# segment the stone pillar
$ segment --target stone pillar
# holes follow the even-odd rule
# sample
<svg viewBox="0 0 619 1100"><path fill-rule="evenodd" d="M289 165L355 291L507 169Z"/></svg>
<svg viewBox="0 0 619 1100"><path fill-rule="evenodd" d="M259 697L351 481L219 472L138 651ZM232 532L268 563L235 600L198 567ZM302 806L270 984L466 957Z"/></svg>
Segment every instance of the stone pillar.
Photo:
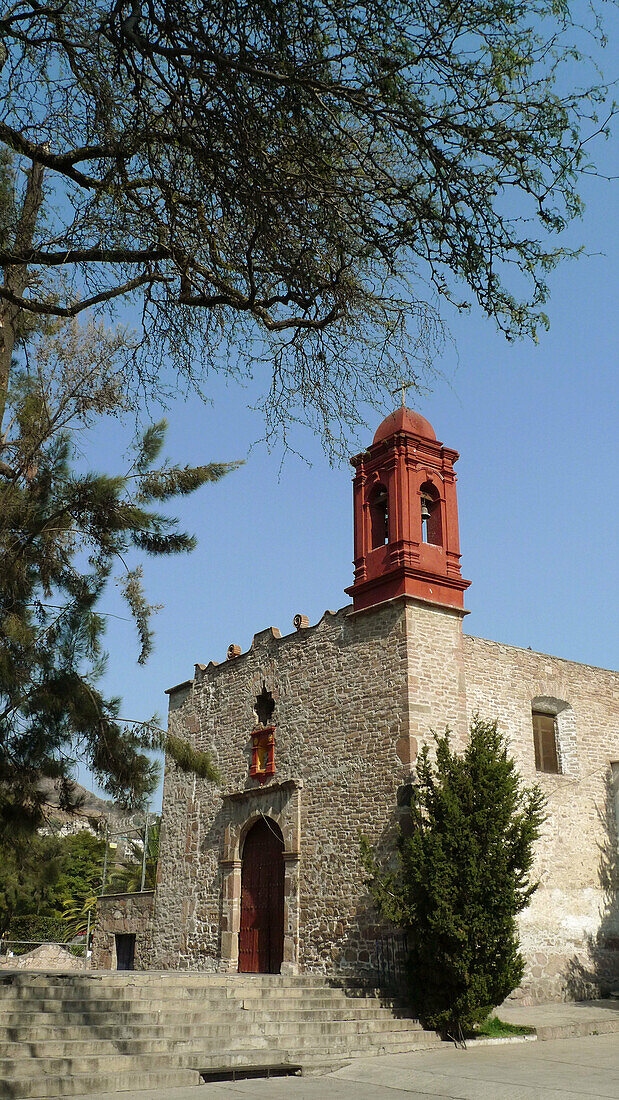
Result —
<svg viewBox="0 0 619 1100"><path fill-rule="evenodd" d="M238 967L238 951L240 920L241 875L242 862L240 858L225 858L220 861L222 877L221 953L221 958L224 971L236 971Z"/></svg>
<svg viewBox="0 0 619 1100"><path fill-rule="evenodd" d="M300 907L299 903L300 891L300 861L298 849L283 852L284 864L284 935L282 973L294 974L298 973L299 931Z"/></svg>

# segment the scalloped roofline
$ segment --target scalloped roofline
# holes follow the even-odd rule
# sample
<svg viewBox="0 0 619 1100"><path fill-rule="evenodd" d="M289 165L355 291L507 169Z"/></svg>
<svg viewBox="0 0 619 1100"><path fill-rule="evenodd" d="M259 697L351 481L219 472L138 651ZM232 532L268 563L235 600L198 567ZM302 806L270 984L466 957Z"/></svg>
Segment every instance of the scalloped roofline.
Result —
<svg viewBox="0 0 619 1100"><path fill-rule="evenodd" d="M229 668L258 649L265 648L272 645L291 641L308 633L315 633L326 624L338 618L365 613L353 611L353 605L349 603L335 611L327 609L316 623L292 631L283 636L277 627L268 627L254 634L249 649L221 662L211 661L207 664L195 663L193 677L164 690L169 697L183 690L190 690L196 681L200 681L210 674L220 673ZM553 654L530 649L507 642L483 637L463 632L465 645L468 640L518 651L536 656L545 657L571 665L607 673L615 676L619 675L615 669L594 665ZM420 600L411 600L411 602L429 602ZM377 605L365 611L376 610Z"/></svg>
<svg viewBox="0 0 619 1100"><path fill-rule="evenodd" d="M301 636L316 632L327 623L331 623L340 616L345 617L352 612L353 604L349 603L335 611L327 609L316 623L294 630L283 636L279 628L271 626L255 633L248 649L221 662L210 660L208 664L196 663L194 667L194 678L184 681L165 690L165 694L169 696L179 691L191 688L197 680L202 681L207 675L222 672L257 650L278 643L288 642Z"/></svg>

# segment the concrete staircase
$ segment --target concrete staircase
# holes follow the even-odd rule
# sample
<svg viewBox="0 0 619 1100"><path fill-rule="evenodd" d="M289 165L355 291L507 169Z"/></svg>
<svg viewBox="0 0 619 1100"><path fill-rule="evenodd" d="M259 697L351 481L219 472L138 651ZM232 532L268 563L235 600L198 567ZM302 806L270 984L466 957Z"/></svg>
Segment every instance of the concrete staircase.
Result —
<svg viewBox="0 0 619 1100"><path fill-rule="evenodd" d="M0 977L0 1096L5 1100L20 1098L63 1097L137 1089L150 1089L195 1084L233 1070L245 1073L272 1070L318 1072L352 1057L413 1051L438 1042L437 1035L423 1030L418 1022L395 1014L390 1002L367 991L345 991L316 976L226 975L191 972L103 972L59 974L4 972Z"/></svg>

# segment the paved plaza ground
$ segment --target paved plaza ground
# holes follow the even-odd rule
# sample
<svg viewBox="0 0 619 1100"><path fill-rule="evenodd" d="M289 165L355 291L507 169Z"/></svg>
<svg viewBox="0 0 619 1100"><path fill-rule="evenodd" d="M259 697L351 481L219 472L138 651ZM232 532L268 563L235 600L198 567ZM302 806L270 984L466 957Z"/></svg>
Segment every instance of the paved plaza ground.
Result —
<svg viewBox="0 0 619 1100"><path fill-rule="evenodd" d="M619 1033L554 1040L468 1046L465 1051L446 1045L428 1052L394 1055L353 1061L348 1066L326 1076L301 1078L289 1077L206 1084L201 1086L144 1092L129 1092L92 1096L88 1100L230 1100L255 1097L272 1100L429 1100L579 1100L590 1098L619 1100Z"/></svg>
<svg viewBox="0 0 619 1100"><path fill-rule="evenodd" d="M619 999L572 1003L550 1003L532 1006L504 1005L497 1012L506 1021L535 1027L539 1039L470 1043L463 1050L446 1043L427 1051L353 1060L347 1065L323 1076L287 1077L208 1083L199 1086L108 1094L93 1094L73 1100L229 1100L254 1098L268 1100L581 1100L587 1098L619 1100Z"/></svg>

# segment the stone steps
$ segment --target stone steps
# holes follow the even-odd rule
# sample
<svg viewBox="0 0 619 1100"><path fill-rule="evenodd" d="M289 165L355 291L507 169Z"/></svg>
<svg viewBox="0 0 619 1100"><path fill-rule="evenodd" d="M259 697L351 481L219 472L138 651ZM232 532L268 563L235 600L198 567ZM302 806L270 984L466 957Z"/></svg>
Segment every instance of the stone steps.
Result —
<svg viewBox="0 0 619 1100"><path fill-rule="evenodd" d="M362 1022L350 1021L345 1028L320 1030L306 1025L301 1032L290 1027L274 1029L266 1027L262 1032L247 1036L247 1042L253 1044L260 1038L268 1045L283 1045L316 1046L316 1038L325 1041L344 1039L348 1042L356 1038L365 1039L368 1035L377 1041L381 1033L393 1039L403 1037L408 1039L412 1033L424 1035L422 1030L415 1026L391 1028L384 1022ZM211 1049L221 1050L222 1041L227 1042L230 1037L230 1031L219 1028L216 1033L196 1034L181 1037L159 1036L104 1038L97 1034L97 1055L167 1053L173 1048L178 1051L203 1051ZM0 1043L0 1062L36 1059L77 1057L91 1054L93 1043L92 1037L79 1039L31 1039ZM244 1045L241 1037L237 1037L240 1046Z"/></svg>
<svg viewBox="0 0 619 1100"><path fill-rule="evenodd" d="M163 1020L136 1024L129 1018L127 1022L122 1023L106 1021L93 1027L92 1023L78 1023L72 1026L54 1026L36 1021L32 1025L23 1020L11 1027L0 1028L0 1046L7 1043L50 1040L79 1041L89 1037L94 1031L102 1039L161 1037L184 1039L196 1035L231 1034L238 1022L236 1018L225 1020L200 1020L193 1023L167 1023ZM316 1033L349 1023L359 1024L362 1031L366 1025L398 1030L409 1030L413 1023L402 1018L362 1017L347 1015L330 1021L326 1019L313 1020L312 1025ZM282 1020L259 1017L253 1020L243 1020L244 1029L267 1028L274 1035L292 1027L296 1030L309 1024L307 1019L282 1016Z"/></svg>
<svg viewBox="0 0 619 1100"><path fill-rule="evenodd" d="M276 1004L267 1001L262 1009L255 1006L247 1008L247 1002L242 1002L235 1006L225 1005L219 1010L210 1004L201 1009L198 1005L189 1009L177 1004L163 1005L154 999L150 1005L128 1006L122 1002L106 1007L94 1007L88 1002L70 1001L64 1006L56 1004L50 1009L32 1002L23 1003L21 1009L13 1006L5 1008L0 999L0 1027L13 1027L25 1023L33 1027L38 1023L45 1026L88 1024L95 1025L109 1022L111 1012L119 1023L150 1021L159 1016L165 1023L196 1023L200 1021L236 1020L240 1011L247 1023L266 1018L277 1019L282 1016L296 1020L306 1018L309 1012L316 1019L350 1018L352 1012L356 1018L376 1018L384 1014L386 1018L393 1019L393 1010L377 1003L373 1006L363 1004L340 1002L330 1007L327 999L323 999L319 1004Z"/></svg>
<svg viewBox="0 0 619 1100"><path fill-rule="evenodd" d="M325 991L336 997L371 999L379 996L379 991L365 987L357 990L345 989L338 985L332 985L324 978L303 983L291 978L282 978L278 975L253 975L251 981L234 976L212 975L202 970L201 981L196 981L196 975L189 971L179 971L171 978L169 970L157 971L158 980L154 981L149 971L108 971L111 980L95 979L79 974L46 977L35 971L26 971L30 980L22 985L15 985L14 979L24 974L24 970L0 971L0 997L26 998L43 989L47 1000L64 999L67 995L68 982L75 996L112 1000L116 997L147 1000L155 989L158 997L186 998L207 996L232 998L269 996L276 997L311 997L313 992L323 997ZM274 981L265 981L260 978L280 978L280 985L274 985ZM136 981L134 975L147 976L147 981ZM118 975L128 975L124 981L119 980ZM186 976L186 980L179 980L179 976Z"/></svg>
<svg viewBox="0 0 619 1100"><path fill-rule="evenodd" d="M420 1032L421 1026L415 1021L399 1019L350 1019L331 1021L300 1020L295 1026L293 1021L262 1021L253 1025L248 1034L252 1041L258 1036L274 1041L290 1043L296 1036L303 1040L338 1036L377 1035L381 1032L392 1034ZM99 1053L131 1050L139 1053L159 1050L166 1051L172 1043L178 1047L188 1044L196 1049L211 1045L220 1048L222 1041L228 1041L232 1030L229 1025L215 1024L208 1027L184 1029L184 1033L176 1034L161 1026L158 1035L153 1033L153 1029L143 1028L141 1035L128 1035L126 1029L116 1028L112 1035L103 1035L100 1028L96 1031ZM76 1036L63 1037L56 1034L42 1036L38 1029L32 1032L23 1027L18 1035L9 1040L0 1041L0 1060L9 1057L42 1057L66 1054L92 1045L92 1032L85 1028Z"/></svg>
<svg viewBox="0 0 619 1100"><path fill-rule="evenodd" d="M155 999L161 1002L180 1003L189 1008L194 1004L202 1005L208 1002L220 1006L229 1001L235 1004L242 1001L248 1001L260 1005L267 1001L287 1003L291 1002L316 1004L325 1000L331 1005L337 1003L346 1004L352 1001L374 1006L385 998L374 990L352 995L338 987L324 985L320 988L314 986L304 989L295 986L290 988L238 986L231 989L190 987L187 991L179 987L152 986L142 989L115 987L110 990L98 986L50 989L38 985L11 993L0 982L0 1003L12 1003L23 1007L24 1002L45 1000L50 1007L55 1003L62 1004L72 1000L93 1002L105 1006L121 1003L134 1005L149 1004Z"/></svg>
<svg viewBox="0 0 619 1100"><path fill-rule="evenodd" d="M187 1034L210 1032L219 1025L229 1033L237 1026L247 1031L270 1023L274 1032L286 1025L299 1028L308 1020L313 1020L318 1029L358 1021L387 1021L389 1026L393 1023L399 1026L403 1018L380 1014L361 1016L350 1014L331 1019L323 1017L315 1020L310 1014L293 1016L282 1013L280 1017L275 1017L271 1014L252 1014L253 1020L248 1015L204 1018L197 1014L195 1019L165 1017L157 1012L151 1016L144 1014L137 1018L130 1013L122 1013L110 1018L112 1014L93 1017L85 1013L71 1018L58 1018L58 1025L44 1015L38 1016L26 1015L0 1027L0 1042L25 1041L30 1038L78 1038L84 1029L88 1034L96 1033L108 1038L116 1035L140 1038L144 1033L183 1037ZM115 1029L106 1034L105 1029Z"/></svg>
<svg viewBox="0 0 619 1100"><path fill-rule="evenodd" d="M417 1021L394 1015L386 1000L358 989L354 996L314 976L295 978L266 975L239 978L205 974L130 974L101 974L91 977L29 975L23 973L0 980L0 1096L8 1098L60 1097L200 1083L200 1072L222 1071L245 1066L301 1065L305 1068L358 1056L422 1049L438 1041L434 1034L423 1031Z"/></svg>
<svg viewBox="0 0 619 1100"><path fill-rule="evenodd" d="M110 1028L109 1013L101 1013L98 1021L96 1015L88 1012L88 1022L84 1021L84 1013L58 1014L31 1011L2 1013L0 1008L0 1017L3 1022L0 1028L0 1041L19 1040L21 1036L17 1033L24 1029L29 1032L34 1026L42 1038L56 1036L64 1038L79 1038L82 1030L90 1031L95 1020L99 1034ZM151 1015L135 1014L128 1011L115 1013L113 1031L127 1034L127 1026L136 1037L145 1029L150 1033L153 1027L165 1030L168 1035L175 1029L192 1032L196 1023L208 1025L221 1023L231 1027L238 1019L238 1009L228 1008L219 1012L211 1010L177 1015L162 1013L160 1021L153 1024ZM387 1008L358 1007L354 1004L349 1006L312 1010L312 1020L320 1021L359 1019L373 1020L384 1017L390 1021L400 1019ZM243 1010L245 1024L258 1024L268 1019L276 1023L282 1019L297 1023L307 1018L307 1012L302 1010L287 1010L284 1006L275 1008L269 1006L260 1012L253 1009Z"/></svg>
<svg viewBox="0 0 619 1100"><path fill-rule="evenodd" d="M372 1054L400 1053L428 1047L431 1043L423 1038L423 1033L416 1032L413 1040L382 1036L369 1052L366 1043L351 1043L350 1039L333 1039L319 1047L310 1040L305 1042L297 1036L289 1036L289 1046L273 1051L272 1045L265 1040L262 1046L251 1044L228 1050L224 1062L220 1045L208 1050L196 1049L163 1051L152 1054L130 1055L122 1053L36 1059L36 1074L31 1071L32 1067L22 1059L0 1059L0 1082L3 1087L2 1095L20 1095L10 1091L10 1083L20 1080L48 1088L48 1080L58 1078L64 1082L75 1077L108 1078L126 1071L130 1067L136 1082L146 1075L163 1075L171 1071L171 1061L175 1070L202 1071L256 1063L258 1053L262 1056L262 1064L303 1063L306 1055L337 1056L347 1058ZM49 1095L48 1091L41 1093L30 1091L29 1096ZM5 1082L9 1082L9 1092L4 1092ZM63 1096L67 1093L64 1085L65 1090L55 1095ZM135 1083L132 1088L143 1087Z"/></svg>
<svg viewBox="0 0 619 1100"><path fill-rule="evenodd" d="M13 1056L0 1058L0 1080L34 1069L38 1075L87 1073L122 1070L129 1054L135 1069L150 1070L156 1065L167 1066L173 1053L175 1065L194 1068L206 1058L218 1065L222 1048L221 1040L210 1039L201 1043L191 1040L159 1046L158 1050L142 1052L115 1048L105 1053L96 1040L96 1053L94 1053L95 1044L81 1044L81 1051L70 1050L65 1054L40 1056L36 1054L13 1052ZM340 1053L364 1048L369 1038L374 1046L393 1048L407 1047L410 1041L424 1045L423 1032L411 1028L411 1032L365 1032L349 1031L322 1035L302 1034L289 1030L277 1036L252 1034L245 1037L235 1036L234 1041L236 1051L252 1050L273 1051L275 1037L278 1048L314 1053L318 1050Z"/></svg>
<svg viewBox="0 0 619 1100"><path fill-rule="evenodd" d="M200 1074L195 1071L177 1069L161 1072L136 1074L134 1070L130 1069L119 1073L107 1074L63 1076L51 1076L43 1080L38 1080L30 1077L18 1078L0 1082L3 1100L26 1100L26 1098L53 1098L87 1095L100 1092L110 1093L127 1091L137 1089L152 1090L201 1084Z"/></svg>
<svg viewBox="0 0 619 1100"><path fill-rule="evenodd" d="M320 984L316 982L303 986L286 982L279 986L262 982L252 982L233 980L228 986L215 981L206 988L212 996L235 998L242 996L301 996L324 995L325 991L338 995L366 998L375 996L378 991L367 988L346 992L338 985L331 985L324 981ZM85 995L112 1000L118 996L147 999L155 989L161 997L169 996L186 998L199 997L205 992L205 988L194 982L185 986L178 982L169 981L164 974L158 983L150 981L141 986L133 980L124 985L116 981L108 985L98 981L77 981L72 985L76 995ZM66 995L68 974L61 983L46 984L34 979L27 987L16 987L12 995L20 997L43 990L49 999L62 998ZM4 992L12 988L0 971L0 988Z"/></svg>
<svg viewBox="0 0 619 1100"><path fill-rule="evenodd" d="M74 1022L74 1017L83 1018L86 1012L89 1020L95 1022L107 1018L112 1011L118 1018L129 1017L137 1021L140 1017L151 1018L156 1012L169 1019L197 1020L209 1015L214 1018L235 1015L239 1012L256 1015L281 1012L304 1014L315 1011L324 1013L336 1008L346 1008L346 1001L339 1001L333 1006L326 997L315 1001L294 1000L288 1003L282 1002L265 1001L263 1005L241 1000L237 1005L224 1002L220 1005L208 1002L203 1005L184 1005L178 1002L163 1002L153 998L151 1002L132 1005L123 1001L112 1002L107 1005L97 1002L71 1000L64 1003L59 1002L31 1001L5 1007L0 999L0 1023L12 1025L16 1020L32 1017L44 1018L52 1022L67 1020ZM373 1007L369 1004L361 1004L359 1008L374 1011L390 1011L378 1003Z"/></svg>

